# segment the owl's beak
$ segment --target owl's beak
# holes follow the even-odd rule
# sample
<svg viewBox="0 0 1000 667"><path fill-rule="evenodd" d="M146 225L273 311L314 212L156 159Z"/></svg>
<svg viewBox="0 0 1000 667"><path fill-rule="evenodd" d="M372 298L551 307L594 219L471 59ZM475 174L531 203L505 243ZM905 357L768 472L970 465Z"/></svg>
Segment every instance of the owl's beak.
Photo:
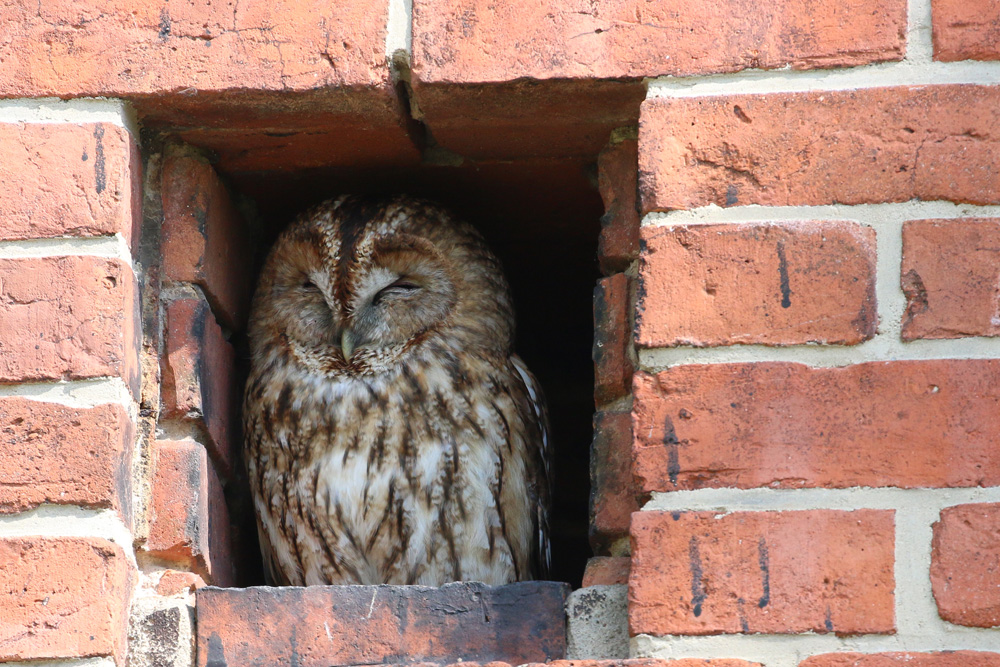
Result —
<svg viewBox="0 0 1000 667"><path fill-rule="evenodd" d="M356 345L356 338L350 329L346 329L342 332L341 341L341 346L343 355L346 360L350 360Z"/></svg>

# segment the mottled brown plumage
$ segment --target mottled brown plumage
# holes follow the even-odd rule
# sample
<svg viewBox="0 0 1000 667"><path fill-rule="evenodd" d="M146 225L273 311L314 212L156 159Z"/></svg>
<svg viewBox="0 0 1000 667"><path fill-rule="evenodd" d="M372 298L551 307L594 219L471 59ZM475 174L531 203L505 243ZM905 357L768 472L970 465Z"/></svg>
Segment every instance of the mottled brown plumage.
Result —
<svg viewBox="0 0 1000 667"><path fill-rule="evenodd" d="M476 231L431 204L407 198L341 197L305 213L279 238L265 265L254 300L250 326L251 370L244 401L247 464L269 578L279 584L440 584L474 579L495 585L544 575L548 559L548 458L545 410L536 381L512 349L514 318L509 292L499 264Z"/></svg>

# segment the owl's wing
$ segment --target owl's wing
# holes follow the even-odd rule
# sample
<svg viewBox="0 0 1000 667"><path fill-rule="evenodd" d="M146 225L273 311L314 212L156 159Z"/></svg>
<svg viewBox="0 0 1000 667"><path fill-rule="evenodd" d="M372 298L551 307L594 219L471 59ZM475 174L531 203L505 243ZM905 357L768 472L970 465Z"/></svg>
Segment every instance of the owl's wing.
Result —
<svg viewBox="0 0 1000 667"><path fill-rule="evenodd" d="M510 360L524 384L534 415L539 434L535 441L536 447L532 453L535 465L533 467L536 472L535 486L538 497L536 512L538 579L546 579L551 569L551 551L549 517L552 482L552 457L547 409L545 399L538 381L519 357L515 353Z"/></svg>

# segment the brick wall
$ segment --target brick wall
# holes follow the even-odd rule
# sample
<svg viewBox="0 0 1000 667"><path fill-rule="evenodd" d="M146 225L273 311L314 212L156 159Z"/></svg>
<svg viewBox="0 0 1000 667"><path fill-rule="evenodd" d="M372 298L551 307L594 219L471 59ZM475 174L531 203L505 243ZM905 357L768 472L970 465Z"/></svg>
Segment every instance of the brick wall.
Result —
<svg viewBox="0 0 1000 667"><path fill-rule="evenodd" d="M232 191L281 197L289 182L357 169L375 175L459 164L488 181L498 165L523 164L528 175L558 164L594 163L605 210L596 244L600 277L594 289L594 438L590 448L592 561L570 604L570 658L625 660L635 667L712 665L786 667L1000 665L1000 179L1000 3L939 0L644 2L399 0L178 5L14 0L0 13L0 322L0 662L59 661L61 665L193 665L195 588L242 583L254 567L252 521L240 497L238 344L246 319L257 237L252 213Z"/></svg>

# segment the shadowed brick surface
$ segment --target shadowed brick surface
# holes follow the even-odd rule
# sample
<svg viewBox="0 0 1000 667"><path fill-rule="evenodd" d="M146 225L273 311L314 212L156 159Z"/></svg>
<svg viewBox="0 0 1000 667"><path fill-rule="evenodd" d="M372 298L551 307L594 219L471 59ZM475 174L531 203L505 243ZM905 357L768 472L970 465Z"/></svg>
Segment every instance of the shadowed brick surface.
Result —
<svg viewBox="0 0 1000 667"><path fill-rule="evenodd" d="M236 589L200 588L197 593L198 667L253 666L337 667L360 664L429 662L443 664L467 660L476 662L505 661L516 665L562 658L565 650L565 601L569 590L567 585L548 582L525 582L496 588L474 583L450 584L440 588L409 586L328 586Z"/></svg>

